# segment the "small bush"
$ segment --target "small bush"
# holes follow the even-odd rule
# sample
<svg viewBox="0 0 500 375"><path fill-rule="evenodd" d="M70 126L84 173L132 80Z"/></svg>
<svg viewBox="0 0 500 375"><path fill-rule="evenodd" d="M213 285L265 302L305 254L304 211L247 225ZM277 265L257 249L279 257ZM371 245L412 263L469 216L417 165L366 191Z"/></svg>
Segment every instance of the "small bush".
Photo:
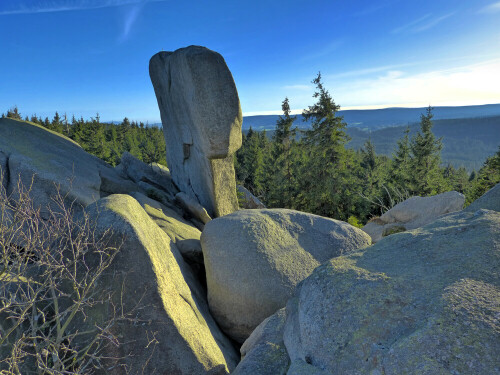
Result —
<svg viewBox="0 0 500 375"><path fill-rule="evenodd" d="M102 357L102 350L108 345L117 345L117 339L113 335L111 329L118 320L118 315L98 327L89 327L84 324L87 310L109 301L112 291L96 286L100 276L109 267L119 249L109 245L109 232L101 236L97 236L91 220L84 214L76 221L64 202L64 198L59 193L54 200L57 210L49 210L49 219L43 219L27 190L20 185L15 196L7 196L0 180L0 374L90 374L103 368L103 361L110 362ZM86 327L85 333L80 331L81 327Z"/></svg>
<svg viewBox="0 0 500 375"><path fill-rule="evenodd" d="M363 226L360 222L359 224L358 218L354 216L350 216L347 222L351 225L358 228L362 228Z"/></svg>

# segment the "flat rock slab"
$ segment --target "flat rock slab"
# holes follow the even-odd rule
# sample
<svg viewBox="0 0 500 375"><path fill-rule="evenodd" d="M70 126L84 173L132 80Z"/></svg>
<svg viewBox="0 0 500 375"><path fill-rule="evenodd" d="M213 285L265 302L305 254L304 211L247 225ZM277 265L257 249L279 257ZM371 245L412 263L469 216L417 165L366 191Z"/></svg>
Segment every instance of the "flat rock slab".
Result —
<svg viewBox="0 0 500 375"><path fill-rule="evenodd" d="M380 240L384 237L392 232L397 232L415 229L430 223L443 215L462 210L465 200L464 195L455 191L451 191L428 197L412 197L396 205L378 218L370 222L365 226L362 229L371 236L374 243Z"/></svg>
<svg viewBox="0 0 500 375"><path fill-rule="evenodd" d="M204 47L191 46L171 52L160 52L151 58L149 68L151 80L157 97L166 143L167 160L174 182L181 191L189 195L207 209L210 216L222 216L238 209L233 161L233 154L241 147L242 137L241 133L242 115L238 94L231 74L221 55Z"/></svg>

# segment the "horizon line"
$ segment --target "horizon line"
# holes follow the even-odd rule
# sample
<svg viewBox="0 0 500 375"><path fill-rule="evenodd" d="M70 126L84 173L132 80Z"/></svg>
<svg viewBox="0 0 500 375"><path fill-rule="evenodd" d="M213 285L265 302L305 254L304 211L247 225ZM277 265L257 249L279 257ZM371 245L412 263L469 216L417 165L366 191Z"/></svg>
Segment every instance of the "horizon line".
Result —
<svg viewBox="0 0 500 375"><path fill-rule="evenodd" d="M471 103L467 104L453 103L448 103L444 102L436 105L420 103L393 104L379 105L344 106L343 108L341 105L340 111L361 110L375 110L382 109L405 108L415 108L417 109L422 108L426 108L430 105L432 108L447 107L460 107L493 105L500 104L500 99L498 102L488 103ZM243 113L243 117L255 116L274 115L282 115L284 112L277 110L269 110L267 111L251 111ZM292 115L302 114L303 109L294 109L290 111Z"/></svg>

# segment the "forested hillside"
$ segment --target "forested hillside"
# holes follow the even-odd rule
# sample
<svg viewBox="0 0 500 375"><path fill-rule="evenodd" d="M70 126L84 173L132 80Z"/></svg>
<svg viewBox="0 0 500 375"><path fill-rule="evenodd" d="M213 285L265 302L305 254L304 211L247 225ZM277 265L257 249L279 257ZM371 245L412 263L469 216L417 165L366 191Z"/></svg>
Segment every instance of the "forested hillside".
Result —
<svg viewBox="0 0 500 375"><path fill-rule="evenodd" d="M487 158L495 153L500 143L500 116L489 117L437 120L433 120L433 132L438 138L442 138L443 147L441 156L443 163L452 165L456 168L465 167L469 172L479 169ZM364 143L370 138L379 154L391 156L398 140L403 136L407 126L400 126L381 129L370 132L348 127L346 131L351 139L346 147L357 149L362 148ZM414 136L419 130L419 122L409 125L410 131L410 136Z"/></svg>
<svg viewBox="0 0 500 375"><path fill-rule="evenodd" d="M98 114L89 120L77 119L73 115L71 120L60 116L57 111L52 119L47 118L43 119L34 115L30 117L26 116L24 120L43 126L66 136L80 144L84 150L104 160L113 166L119 163L120 158L124 151L128 151L134 156L147 163L157 162L166 165L165 144L162 128L146 126L144 123L130 122L126 116L120 124L101 123ZM19 119L23 119L17 108L16 106L1 116Z"/></svg>
<svg viewBox="0 0 500 375"><path fill-rule="evenodd" d="M420 123L407 127L388 128L373 132L367 137L365 132L347 128L347 124L337 115L338 107L317 77L318 102L302 114L312 125L311 130L299 130L297 118L291 115L288 99L283 102L283 115L279 117L272 135L250 129L243 137L243 146L235 155L236 179L270 207L291 208L347 221L359 225L412 195L431 195L450 190L455 190L465 194L468 204L500 181L500 143L487 134L491 127L498 127L498 118L490 118L434 121L431 108L422 114ZM52 119L42 119L34 115L24 119L65 135L79 143L86 151L114 165L118 163L124 150L147 163L158 162L166 165L163 129L129 121L126 117L120 124L101 123L98 115L90 120L63 118L56 112ZM470 154L480 152L490 157L472 173L463 167L456 168L450 163L443 163L444 155L457 155L456 160L460 164L460 154L466 159ZM23 119L16 107L1 116ZM473 142L468 138L472 126L479 135ZM455 135L450 143L440 137L451 132Z"/></svg>
<svg viewBox="0 0 500 375"><path fill-rule="evenodd" d="M379 215L395 204L413 195L425 196L455 190L465 194L467 204L500 181L500 142L478 171L469 173L465 167L455 168L452 164L442 164L443 140L434 131L433 113L430 107L421 116L418 126L399 129L396 133L393 128L384 129L374 137L365 141L360 149L348 148L350 139L348 126L338 114L338 107L322 84L320 75L315 81L317 88L315 96L317 102L302 114L312 125L312 129L299 131L297 117L291 116L288 98L283 103L283 115L279 117L271 137L265 132L248 131L244 138L243 146L238 152L236 158L237 179L270 207L283 207L296 209L355 223L365 223L371 218ZM458 125L452 121L442 121L441 128L452 127L457 141L468 142L462 138L467 130L467 120ZM381 154L375 145L374 139L384 142L386 155ZM481 126L491 126L486 119Z"/></svg>

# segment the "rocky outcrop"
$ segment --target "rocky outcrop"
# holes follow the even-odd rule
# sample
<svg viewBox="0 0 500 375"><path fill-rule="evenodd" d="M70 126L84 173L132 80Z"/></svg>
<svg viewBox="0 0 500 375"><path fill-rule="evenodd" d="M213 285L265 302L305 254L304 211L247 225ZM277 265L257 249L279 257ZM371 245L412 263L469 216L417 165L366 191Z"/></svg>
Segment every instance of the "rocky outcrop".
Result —
<svg viewBox="0 0 500 375"><path fill-rule="evenodd" d="M464 205L465 199L464 195L455 191L452 191L428 197L412 197L396 205L381 216L371 221L361 229L369 234L374 243L381 240L384 237L391 234L418 228L436 220L439 216L453 212L460 211Z"/></svg>
<svg viewBox="0 0 500 375"><path fill-rule="evenodd" d="M242 360L238 365L232 374L237 375L270 374L268 375L281 374L286 374L290 363L283 340L283 335L286 318L285 308L282 308L259 324L242 346L240 350Z"/></svg>
<svg viewBox="0 0 500 375"><path fill-rule="evenodd" d="M243 342L257 325L274 312L285 305L298 283L305 278L320 264L333 257L345 254L370 244L370 237L359 229L343 222L297 211L282 209L242 210L207 223L201 237L207 277L208 297L210 308L215 318L225 332L239 342Z"/></svg>
<svg viewBox="0 0 500 375"><path fill-rule="evenodd" d="M203 257L200 240L201 231L192 224L183 218L179 213L155 200L151 199L140 193L134 193L130 195L136 199L145 211L160 229L168 235L170 239L176 246L182 255L184 259L190 263L203 264Z"/></svg>
<svg viewBox="0 0 500 375"><path fill-rule="evenodd" d="M474 212L480 209L486 209L491 210L500 211L500 182L488 191L482 196L468 206L465 210L470 212Z"/></svg>
<svg viewBox="0 0 500 375"><path fill-rule="evenodd" d="M168 196L167 200L172 201L174 200L175 196L179 191L173 182L168 168L157 163L147 164L136 158L128 152L124 152L120 160L120 164L115 167L116 171L120 173L124 177L130 179L141 186L146 191L150 189L155 191L159 190Z"/></svg>
<svg viewBox="0 0 500 375"><path fill-rule="evenodd" d="M497 373L500 367L500 326L499 315L500 277L498 271L500 264L500 212L480 210L473 213L464 211L448 215L418 229L385 238L375 245L348 255L334 258L319 267L297 287L294 297L288 301L283 339L292 364L287 374L295 374L296 364L307 365L329 374L476 374ZM302 373L312 374L317 373L311 370Z"/></svg>
<svg viewBox="0 0 500 375"><path fill-rule="evenodd" d="M185 210L192 216L199 221L204 224L208 223L212 219L203 206L200 205L197 201L193 199L188 195L180 191L175 197L176 202Z"/></svg>
<svg viewBox="0 0 500 375"><path fill-rule="evenodd" d="M0 158L8 161L6 166L8 177L7 189L9 194L16 193L19 185L26 189L31 187L30 195L41 210L44 216L47 212L49 207L57 209L53 202L53 198L59 188L61 195L66 196L66 202L76 209L83 207L98 200L101 196L116 192L127 192L138 189L131 182L122 178L105 162L87 153L76 143L60 134L51 131L35 124L3 117L0 121L0 151L4 156Z"/></svg>
<svg viewBox="0 0 500 375"><path fill-rule="evenodd" d="M100 288L109 288L115 292L108 308L97 307L95 311L89 311L86 323L92 327L106 321L114 310L110 306L120 307L126 313L133 312L133 319L126 319L113 326L113 333L120 338L121 345L114 348L107 348L105 355L115 358L123 358L131 373L206 374L226 374L236 365L238 358L229 340L223 335L210 315L204 293L190 270L186 265L176 247L167 234L158 227L135 199L127 195L110 195L85 209L97 223L96 234L100 235L112 227L114 242L123 243L118 254L99 282ZM122 367L115 369L119 374Z"/></svg>
<svg viewBox="0 0 500 375"><path fill-rule="evenodd" d="M242 138L241 133L242 115L237 91L232 76L221 55L204 47L191 46L171 52L161 52L153 56L150 61L149 71L158 102L166 141L167 160L173 179L179 190L187 194L206 208L210 216L222 216L238 209L233 162L233 153L241 147Z"/></svg>
<svg viewBox="0 0 500 375"><path fill-rule="evenodd" d="M237 185L237 189L239 196L240 208L249 209L261 209L266 208L264 204L255 196L248 190L244 187L240 185Z"/></svg>

